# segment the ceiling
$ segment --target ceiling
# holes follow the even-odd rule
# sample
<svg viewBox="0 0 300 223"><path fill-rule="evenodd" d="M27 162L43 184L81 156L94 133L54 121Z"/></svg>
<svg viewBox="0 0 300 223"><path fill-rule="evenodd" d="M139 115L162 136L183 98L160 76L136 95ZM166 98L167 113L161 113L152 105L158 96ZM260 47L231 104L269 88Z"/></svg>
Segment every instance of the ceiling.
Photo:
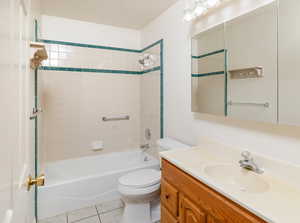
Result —
<svg viewBox="0 0 300 223"><path fill-rule="evenodd" d="M48 15L68 18L96 23L136 29L140 29L163 12L178 0L41 0L42 9L42 13Z"/></svg>

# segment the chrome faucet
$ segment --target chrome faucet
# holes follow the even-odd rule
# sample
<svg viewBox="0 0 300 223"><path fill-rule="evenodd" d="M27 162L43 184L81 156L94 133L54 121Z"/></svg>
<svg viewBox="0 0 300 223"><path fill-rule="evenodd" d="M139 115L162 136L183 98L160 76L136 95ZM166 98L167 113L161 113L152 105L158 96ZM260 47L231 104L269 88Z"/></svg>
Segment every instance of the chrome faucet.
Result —
<svg viewBox="0 0 300 223"><path fill-rule="evenodd" d="M145 154L147 150L149 150L151 148L149 144L149 143L145 144L140 145L140 149L142 150L142 154ZM147 155L144 157L144 161L148 161L149 159Z"/></svg>
<svg viewBox="0 0 300 223"><path fill-rule="evenodd" d="M252 157L250 152L246 151L243 151L245 152L241 152L243 153L241 154L244 159L239 161L240 167L241 167L248 170L252 171L258 174L262 174L264 171L258 167L258 166L254 161L253 157Z"/></svg>
<svg viewBox="0 0 300 223"><path fill-rule="evenodd" d="M141 148L142 152L146 152L149 148L150 150L150 146L147 142L147 144L144 144L140 145L140 150Z"/></svg>

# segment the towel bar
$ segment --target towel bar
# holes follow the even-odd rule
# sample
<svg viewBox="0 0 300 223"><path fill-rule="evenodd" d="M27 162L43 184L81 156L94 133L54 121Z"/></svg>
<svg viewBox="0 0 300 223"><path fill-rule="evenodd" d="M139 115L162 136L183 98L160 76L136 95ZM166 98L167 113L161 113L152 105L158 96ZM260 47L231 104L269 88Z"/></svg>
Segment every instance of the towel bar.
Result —
<svg viewBox="0 0 300 223"><path fill-rule="evenodd" d="M106 117L103 117L102 120L105 121L116 121L125 120L129 120L130 118L130 116L128 115L124 116L116 117L108 117L110 118Z"/></svg>
<svg viewBox="0 0 300 223"><path fill-rule="evenodd" d="M261 103L245 102L237 102L229 101L227 104L231 106L236 105L242 105L257 106L262 106L266 108L269 108L270 106L271 105L267 102L265 103Z"/></svg>

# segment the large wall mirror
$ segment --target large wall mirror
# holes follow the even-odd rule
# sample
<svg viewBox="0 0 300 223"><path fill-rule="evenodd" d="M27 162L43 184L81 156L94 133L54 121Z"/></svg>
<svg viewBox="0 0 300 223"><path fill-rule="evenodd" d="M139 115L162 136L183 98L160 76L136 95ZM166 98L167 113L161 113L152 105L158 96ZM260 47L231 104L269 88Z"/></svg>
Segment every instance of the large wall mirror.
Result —
<svg viewBox="0 0 300 223"><path fill-rule="evenodd" d="M297 63L300 59L300 28L298 24L300 20L300 2L295 0L276 1L208 30L195 35L192 39L192 112L204 113L231 117L235 119L248 120L296 125L300 125L300 101L296 99L300 92L300 71L297 67Z"/></svg>

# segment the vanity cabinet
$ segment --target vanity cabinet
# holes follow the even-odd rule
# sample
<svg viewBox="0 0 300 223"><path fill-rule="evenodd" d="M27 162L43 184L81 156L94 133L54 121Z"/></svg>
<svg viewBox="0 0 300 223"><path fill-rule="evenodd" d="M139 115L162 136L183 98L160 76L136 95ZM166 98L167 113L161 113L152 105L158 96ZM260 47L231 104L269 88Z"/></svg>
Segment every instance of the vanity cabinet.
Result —
<svg viewBox="0 0 300 223"><path fill-rule="evenodd" d="M166 160L162 159L162 172L161 195L162 210L161 217L161 223L266 223L266 222L232 201L221 194L215 191L198 180L189 175Z"/></svg>
<svg viewBox="0 0 300 223"><path fill-rule="evenodd" d="M180 195L179 206L180 207L179 214L179 221L183 223L206 223L206 214L194 203L188 198L183 195L181 197Z"/></svg>

